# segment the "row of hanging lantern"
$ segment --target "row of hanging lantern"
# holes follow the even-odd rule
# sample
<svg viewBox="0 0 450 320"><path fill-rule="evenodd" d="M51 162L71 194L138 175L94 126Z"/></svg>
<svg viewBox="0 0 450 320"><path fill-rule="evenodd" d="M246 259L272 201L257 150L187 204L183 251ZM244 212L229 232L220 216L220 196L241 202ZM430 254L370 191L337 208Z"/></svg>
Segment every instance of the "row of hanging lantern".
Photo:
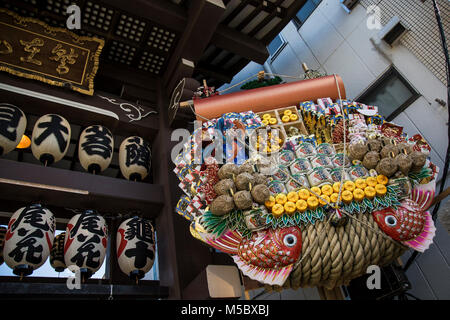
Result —
<svg viewBox="0 0 450 320"><path fill-rule="evenodd" d="M50 165L62 159L68 151L71 135L71 128L69 122L61 116L54 114L47 114L38 119L32 132L31 147L33 156L46 165ZM81 165L86 171L96 174L106 170L111 163L114 147L114 141L112 133L108 128L100 125L93 125L84 129L79 137L78 154ZM142 138L137 136L132 136L125 139L119 147L119 164L122 175L128 180L141 181L148 175L151 165L151 153L150 144ZM26 117L22 110L13 105L2 103L0 107L0 155L6 154L16 148L24 135L27 123Z"/></svg>
<svg viewBox="0 0 450 320"><path fill-rule="evenodd" d="M43 265L50 255L50 265L58 272L62 272L67 268L73 272L79 271L82 279L87 279L100 269L104 261L108 242L108 230L105 219L91 210L87 210L71 218L64 232L54 237L55 231L55 219L51 211L39 204L34 204L19 209L11 217L7 228L0 229L0 244L2 257L0 265L4 261L13 271L13 273L22 277L29 275L36 269ZM136 281L143 278L153 265L155 257L155 236L152 224L144 219L136 216L122 222L117 231L116 253L120 269L132 279Z"/></svg>

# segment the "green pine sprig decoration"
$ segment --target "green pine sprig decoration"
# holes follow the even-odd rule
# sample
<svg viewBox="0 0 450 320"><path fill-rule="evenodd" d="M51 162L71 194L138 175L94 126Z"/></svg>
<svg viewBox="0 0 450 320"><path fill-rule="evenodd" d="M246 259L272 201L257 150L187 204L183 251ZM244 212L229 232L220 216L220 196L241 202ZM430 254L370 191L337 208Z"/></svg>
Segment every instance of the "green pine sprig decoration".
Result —
<svg viewBox="0 0 450 320"><path fill-rule="evenodd" d="M283 81L282 80L280 77L276 76L276 77L268 79L261 80L255 80L248 82L242 86L241 85L241 89L245 90L258 88L270 86L279 84Z"/></svg>

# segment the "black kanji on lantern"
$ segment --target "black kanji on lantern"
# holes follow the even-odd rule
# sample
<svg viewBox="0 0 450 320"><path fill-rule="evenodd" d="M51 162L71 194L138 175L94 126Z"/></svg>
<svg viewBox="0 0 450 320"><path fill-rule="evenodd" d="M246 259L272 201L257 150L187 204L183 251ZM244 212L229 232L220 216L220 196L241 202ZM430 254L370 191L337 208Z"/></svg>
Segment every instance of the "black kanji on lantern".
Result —
<svg viewBox="0 0 450 320"><path fill-rule="evenodd" d="M149 143L138 137L133 137L128 140L129 143L126 146L126 166L128 167L131 165L136 165L145 167L149 172L150 168L150 148Z"/></svg>
<svg viewBox="0 0 450 320"><path fill-rule="evenodd" d="M98 155L106 159L110 157L112 152L112 148L111 143L112 140L111 135L108 129L97 125L94 125L86 129L86 136L85 134L86 141L81 144L82 149L89 155Z"/></svg>
<svg viewBox="0 0 450 320"><path fill-rule="evenodd" d="M154 258L154 253L153 251L149 249L149 245L143 241L138 241L136 244L136 248L129 249L125 251L125 255L129 258L135 257L135 259L134 264L136 268L141 268L145 267L148 258L151 260L155 259Z"/></svg>
<svg viewBox="0 0 450 320"><path fill-rule="evenodd" d="M100 244L100 237L97 235L93 235L90 239L83 243L81 246L77 248L77 254L72 257L70 261L75 263L77 266L82 267L86 259L86 266L94 269L98 267L100 263L100 259L93 260L100 257L100 250L95 250L96 244ZM80 234L77 238L78 241L82 242L86 240L88 237Z"/></svg>
<svg viewBox="0 0 450 320"><path fill-rule="evenodd" d="M39 205L32 205L24 208L20 213L18 217L10 227L10 232L14 232L14 231L19 225L22 221L29 224L33 227L46 231L50 230L50 226L48 224L46 220L45 223L42 217L45 213L44 209Z"/></svg>
<svg viewBox="0 0 450 320"><path fill-rule="evenodd" d="M100 222L100 217L92 213L83 213L79 218L76 223L74 227L70 230L70 237L73 238L77 234L78 230L80 227L83 229L100 236L102 237L106 235L103 229L98 225L99 220Z"/></svg>
<svg viewBox="0 0 450 320"><path fill-rule="evenodd" d="M69 134L69 129L60 123L64 122L60 116L56 115L48 115L52 119L46 122L42 122L38 124L38 128L46 128L38 137L33 140L38 146L48 137L53 134L57 140L60 152L64 152L67 145L67 141L64 137L62 133Z"/></svg>
<svg viewBox="0 0 450 320"><path fill-rule="evenodd" d="M7 139L14 142L17 138L17 127L22 116L22 112L17 108L11 105L12 106L0 105L0 135L4 136Z"/></svg>
<svg viewBox="0 0 450 320"><path fill-rule="evenodd" d="M27 230L21 227L18 231L18 235L24 238L17 242L16 247L8 255L12 258L17 262L21 262L25 254L25 260L30 263L35 264L41 263L42 259L43 246L41 245L35 246L36 242L37 242L36 238L43 238L44 234L41 229L37 229L33 232L26 234L31 230ZM35 257L35 253L39 253L39 255Z"/></svg>
<svg viewBox="0 0 450 320"><path fill-rule="evenodd" d="M136 217L136 218L131 219L127 224L128 228L126 230L125 235L125 239L127 240L131 240L135 238L142 241L149 242L150 244L154 244L153 233L152 227L150 223L142 219Z"/></svg>

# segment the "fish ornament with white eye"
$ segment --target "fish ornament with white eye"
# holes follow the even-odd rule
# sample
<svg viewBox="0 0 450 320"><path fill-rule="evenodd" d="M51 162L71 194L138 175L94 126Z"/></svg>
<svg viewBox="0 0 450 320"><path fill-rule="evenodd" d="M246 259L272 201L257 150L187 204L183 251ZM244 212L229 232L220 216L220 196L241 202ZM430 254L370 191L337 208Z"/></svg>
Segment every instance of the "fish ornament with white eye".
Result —
<svg viewBox="0 0 450 320"><path fill-rule="evenodd" d="M400 206L396 209L390 208L383 209L372 213L374 219L380 228L393 239L417 251L422 252L428 249L433 240L436 229L432 218L430 214L427 210L429 208L434 197L435 189L435 179L434 181L424 185L419 185L412 190L410 198L402 201Z"/></svg>
<svg viewBox="0 0 450 320"><path fill-rule="evenodd" d="M205 243L223 252L230 254L236 264L243 274L254 280L271 285L277 285L282 286L292 271L295 263L300 256L302 247L302 231L297 227L287 227L279 229L268 229L262 230L252 233L251 238L243 237L238 231L232 230L227 230L220 237L215 237L208 233L203 233L199 228L195 228L195 236L200 236Z"/></svg>

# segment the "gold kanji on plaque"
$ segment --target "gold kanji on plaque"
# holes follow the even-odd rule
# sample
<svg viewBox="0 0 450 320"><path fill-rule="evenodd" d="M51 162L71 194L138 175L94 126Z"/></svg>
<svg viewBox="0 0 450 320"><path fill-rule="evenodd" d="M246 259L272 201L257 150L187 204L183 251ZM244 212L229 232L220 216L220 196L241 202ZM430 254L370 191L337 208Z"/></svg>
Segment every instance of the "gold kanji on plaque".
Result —
<svg viewBox="0 0 450 320"><path fill-rule="evenodd" d="M9 54L13 52L12 46L5 40L2 40L0 43L7 49L0 50L0 54Z"/></svg>
<svg viewBox="0 0 450 320"><path fill-rule="evenodd" d="M7 72L12 75L43 82L55 86L63 86L86 95L94 95L94 79L99 67L100 54L104 46L104 40L93 37L79 36L67 29L51 27L42 21L28 17L22 17L13 12L3 8L0 4L0 73Z"/></svg>
<svg viewBox="0 0 450 320"><path fill-rule="evenodd" d="M35 55L41 51L38 47L42 47L44 45L44 41L40 38L36 38L31 41L28 41L20 40L20 44L24 46L24 51L30 53L27 57L22 57L19 59L23 62L32 63L41 66L42 62L34 58Z"/></svg>
<svg viewBox="0 0 450 320"><path fill-rule="evenodd" d="M56 55L57 56L51 57L50 56L50 60L56 61L61 63L57 66L57 70L58 74L62 75L63 74L67 74L70 70L70 68L65 64L69 64L72 65L76 63L76 58L78 58L78 54L75 54L74 48L70 48L70 53L67 53L67 50L63 48L61 44L57 44L54 49L53 47L52 53Z"/></svg>

